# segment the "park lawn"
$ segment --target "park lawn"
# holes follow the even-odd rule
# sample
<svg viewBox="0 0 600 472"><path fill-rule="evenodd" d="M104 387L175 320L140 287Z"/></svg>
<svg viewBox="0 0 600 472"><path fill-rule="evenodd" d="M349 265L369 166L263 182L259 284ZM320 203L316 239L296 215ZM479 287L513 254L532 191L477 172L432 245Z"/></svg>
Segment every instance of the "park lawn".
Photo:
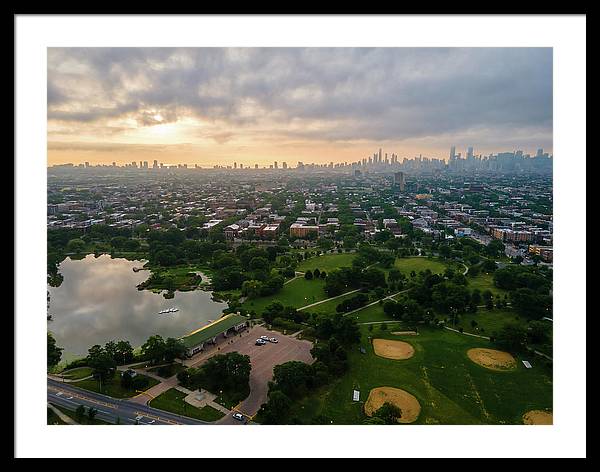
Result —
<svg viewBox="0 0 600 472"><path fill-rule="evenodd" d="M61 406L55 405L53 406L63 413L71 418L78 423L82 425L112 425L112 423L103 420L98 418L94 418L93 420L89 420L87 413L88 409L86 407L86 413L81 420L78 420L75 412ZM61 424L66 424L61 421L60 425Z"/></svg>
<svg viewBox="0 0 600 472"><path fill-rule="evenodd" d="M350 294L342 296L333 300L327 301L315 306L306 309L306 312L310 313L327 314L333 314L337 313L336 309L339 304L343 301L354 297L361 292L355 292Z"/></svg>
<svg viewBox="0 0 600 472"><path fill-rule="evenodd" d="M302 276L287 284L277 293L273 295L245 301L241 307L250 311L255 311L257 315L262 315L262 313L267 306L274 302L279 302L286 306L291 306L298 308L328 298L324 290L325 281L321 279L306 280Z"/></svg>
<svg viewBox="0 0 600 472"><path fill-rule="evenodd" d="M499 296L504 297L504 295L508 294L508 291L499 288L494 285L493 276L492 274L482 273L474 277L466 277L468 282L467 286L469 290L479 289L481 293L489 289L495 297Z"/></svg>
<svg viewBox="0 0 600 472"><path fill-rule="evenodd" d="M171 377L186 369L182 364L178 363L174 363L167 366L160 366L149 369L147 371L166 379Z"/></svg>
<svg viewBox="0 0 600 472"><path fill-rule="evenodd" d="M488 310L485 308L478 308L477 313L469 313L461 314L455 326L451 323L453 319L449 318L448 326L456 328L462 327L465 332L487 336L494 335L498 333L505 325L512 323L527 327L528 320L520 316L510 308ZM470 326L472 320L476 321L479 329L474 329Z"/></svg>
<svg viewBox="0 0 600 472"><path fill-rule="evenodd" d="M400 270L405 276L410 276L411 271L418 273L427 269L431 270L432 273L443 273L450 265L438 258L418 257L408 257L404 258L398 258L395 260L394 267Z"/></svg>
<svg viewBox="0 0 600 472"><path fill-rule="evenodd" d="M552 373L550 368L538 361L531 370L522 365L520 356L514 355L518 362L516 370L505 372L495 372L472 363L465 352L472 347L493 347L488 341L440 329L422 327L417 336L402 336L390 334L396 329L396 324L390 323L384 332L378 324L370 333L366 325L361 326L362 339L360 345L365 347L367 353L362 355L356 347L348 352L349 369L341 378L292 405L291 418L306 424L322 423L331 424L361 424L367 418L362 409L371 388L387 386L406 390L418 399L422 408L416 424L522 424L521 416L527 411L534 409L552 409ZM410 359L399 361L382 358L374 354L368 335L377 338L403 340L412 344L416 354ZM360 390L360 402L352 402L352 389Z"/></svg>
<svg viewBox="0 0 600 472"><path fill-rule="evenodd" d="M79 367L81 368L76 368L65 371L62 372L62 376L66 379L73 380L78 380L92 375L93 370L89 367Z"/></svg>
<svg viewBox="0 0 600 472"><path fill-rule="evenodd" d="M58 416L52 409L48 407L47 410L47 425L65 425L68 423L63 422Z"/></svg>
<svg viewBox="0 0 600 472"><path fill-rule="evenodd" d="M101 389L98 381L94 379L82 380L72 383L73 386L87 390L117 398L129 398L138 395L140 392L130 389L124 389L120 384L120 372L116 370L113 379L105 384L103 384ZM160 382L153 378L137 374L139 376L144 377L148 380L148 384L146 390L158 384Z"/></svg>
<svg viewBox="0 0 600 472"><path fill-rule="evenodd" d="M391 319L390 316L386 315L383 310L383 306L378 303L377 304L364 308L347 316L351 317L359 323L379 321L387 321Z"/></svg>
<svg viewBox="0 0 600 472"><path fill-rule="evenodd" d="M314 256L298 264L296 270L303 272L309 270L313 271L317 268L321 271L325 270L328 273L341 267L351 267L353 259L356 257L356 253L343 253L339 254L327 254L318 256Z"/></svg>
<svg viewBox="0 0 600 472"><path fill-rule="evenodd" d="M184 400L186 394L174 388L172 388L150 401L149 405L154 408L189 417L209 422L213 422L218 420L224 416L223 413L208 405L202 408L198 408L188 404Z"/></svg>

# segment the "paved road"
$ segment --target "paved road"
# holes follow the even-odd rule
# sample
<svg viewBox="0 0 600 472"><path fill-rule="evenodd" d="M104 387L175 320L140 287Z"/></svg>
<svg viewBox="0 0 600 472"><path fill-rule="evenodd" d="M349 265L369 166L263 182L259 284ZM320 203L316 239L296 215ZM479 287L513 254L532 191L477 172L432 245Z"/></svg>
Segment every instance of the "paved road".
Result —
<svg viewBox="0 0 600 472"><path fill-rule="evenodd" d="M51 403L74 411L79 405L96 408L98 412L96 418L113 423L120 419L121 424L135 424L135 417L142 416L138 421L139 424L149 425L188 424L209 424L202 421L167 412L134 402L129 399L116 399L93 392L77 388L70 384L47 378L47 401Z"/></svg>

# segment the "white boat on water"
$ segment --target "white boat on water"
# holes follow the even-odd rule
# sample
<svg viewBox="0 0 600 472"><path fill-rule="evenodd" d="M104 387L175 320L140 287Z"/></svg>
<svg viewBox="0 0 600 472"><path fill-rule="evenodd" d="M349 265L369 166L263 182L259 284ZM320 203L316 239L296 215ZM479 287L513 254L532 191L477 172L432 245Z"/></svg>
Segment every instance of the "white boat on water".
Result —
<svg viewBox="0 0 600 472"><path fill-rule="evenodd" d="M173 313L179 311L179 308L174 307L159 311L158 314L162 314Z"/></svg>

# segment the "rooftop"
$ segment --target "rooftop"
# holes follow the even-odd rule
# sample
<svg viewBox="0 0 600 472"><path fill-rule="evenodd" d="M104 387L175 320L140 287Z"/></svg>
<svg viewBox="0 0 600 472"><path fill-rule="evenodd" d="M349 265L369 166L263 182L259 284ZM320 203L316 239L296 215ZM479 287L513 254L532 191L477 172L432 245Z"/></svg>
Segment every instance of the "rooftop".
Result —
<svg viewBox="0 0 600 472"><path fill-rule="evenodd" d="M214 321L209 324L190 333L181 338L185 347L190 348L196 346L241 323L247 321L247 317L237 314L229 314Z"/></svg>

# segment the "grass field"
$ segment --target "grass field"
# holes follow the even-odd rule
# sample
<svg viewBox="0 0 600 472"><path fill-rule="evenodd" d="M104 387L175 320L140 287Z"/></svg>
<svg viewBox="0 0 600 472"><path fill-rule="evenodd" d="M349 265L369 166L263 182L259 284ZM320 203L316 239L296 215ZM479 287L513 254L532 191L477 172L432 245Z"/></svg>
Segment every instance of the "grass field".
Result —
<svg viewBox="0 0 600 472"><path fill-rule="evenodd" d="M201 409L188 404L184 400L186 394L175 389L176 388L171 388L154 399L150 401L149 405L154 408L197 419L204 421L211 422L217 421L225 415L221 412L207 405Z"/></svg>
<svg viewBox="0 0 600 472"><path fill-rule="evenodd" d="M462 327L466 332L488 336L493 335L499 331L504 326L510 323L514 323L526 326L528 321L509 308L488 310L485 308L479 308L477 313L468 313L462 314L456 324L455 328ZM476 321L478 330L471 328L471 320ZM449 326L454 327L450 319Z"/></svg>
<svg viewBox="0 0 600 472"><path fill-rule="evenodd" d="M398 328L391 322L384 332L377 325L370 334L366 326L361 326L362 338L361 345L366 348L366 354L361 354L356 347L349 354L349 371L340 379L293 405L290 415L303 423L362 424L366 416L363 411L363 404L372 388L387 386L403 389L415 396L423 409L415 424L521 424L521 414L533 409L552 409L552 370L539 359L526 358L535 366L528 370L521 364L522 356L515 355L519 366L512 372L494 372L477 365L468 359L465 352L472 347L491 347L490 343L484 340L438 329L422 328L418 336L397 336L390 333ZM371 344L367 338L369 334L375 338L403 340L410 343L415 349L415 355L411 359L399 361L381 358L375 355ZM352 389L360 390L360 402L352 402Z"/></svg>
<svg viewBox="0 0 600 472"><path fill-rule="evenodd" d="M347 316L351 317L357 321L357 323L370 322L381 321L385 321L391 318L383 312L383 307L379 303L356 312Z"/></svg>
<svg viewBox="0 0 600 472"><path fill-rule="evenodd" d="M47 410L47 425L64 425L68 423L63 422L58 416L52 409L48 407Z"/></svg>
<svg viewBox="0 0 600 472"><path fill-rule="evenodd" d="M422 271L429 269L433 273L443 273L449 265L441 260L436 258L418 257L408 257L406 258L397 258L395 261L394 266L407 276L414 270L417 274Z"/></svg>
<svg viewBox="0 0 600 472"><path fill-rule="evenodd" d="M88 409L86 407L86 413L81 420L78 420L75 412L61 406L55 405L53 406L69 417L78 423L82 425L111 425L112 423L107 422L103 420L96 418L92 420L88 419L87 413ZM59 420L59 424L68 424L63 422L54 412L51 413Z"/></svg>
<svg viewBox="0 0 600 472"><path fill-rule="evenodd" d="M315 271L313 270L317 267L320 271L324 270L328 273L340 267L351 267L353 258L357 257L355 253L343 253L341 254L328 254L319 256L315 256L298 264L296 270L303 272L307 270Z"/></svg>
<svg viewBox="0 0 600 472"><path fill-rule="evenodd" d="M178 363L174 363L167 366L153 367L155 368L148 369L148 371L163 378L169 378L173 376L186 369L182 364Z"/></svg>
<svg viewBox="0 0 600 472"><path fill-rule="evenodd" d="M82 380L73 383L73 386L87 390L107 395L116 398L129 398L139 394L134 390L124 389L120 384L120 375L119 371L116 371L114 377L110 382L103 384L101 389L98 381L94 379ZM158 384L158 380L142 375L142 376L149 380L146 389ZM142 374L138 374L139 377Z"/></svg>
<svg viewBox="0 0 600 472"><path fill-rule="evenodd" d="M89 367L79 367L81 368L76 368L65 371L62 372L62 376L67 379L72 380L78 380L92 375L93 370Z"/></svg>
<svg viewBox="0 0 600 472"><path fill-rule="evenodd" d="M488 274L482 273L475 277L467 277L468 284L467 286L469 290L478 289L482 292L488 289L496 296L501 295L503 298L505 294L508 294L508 291L498 288L494 285L493 278L493 274Z"/></svg>
<svg viewBox="0 0 600 472"><path fill-rule="evenodd" d="M302 277L300 277L287 284L277 293L271 296L258 298L253 300L247 300L242 306L250 311L254 310L259 316L267 306L276 301L280 302L285 306L293 306L297 308L328 298L323 288L325 283L323 279L315 280L307 280Z"/></svg>

